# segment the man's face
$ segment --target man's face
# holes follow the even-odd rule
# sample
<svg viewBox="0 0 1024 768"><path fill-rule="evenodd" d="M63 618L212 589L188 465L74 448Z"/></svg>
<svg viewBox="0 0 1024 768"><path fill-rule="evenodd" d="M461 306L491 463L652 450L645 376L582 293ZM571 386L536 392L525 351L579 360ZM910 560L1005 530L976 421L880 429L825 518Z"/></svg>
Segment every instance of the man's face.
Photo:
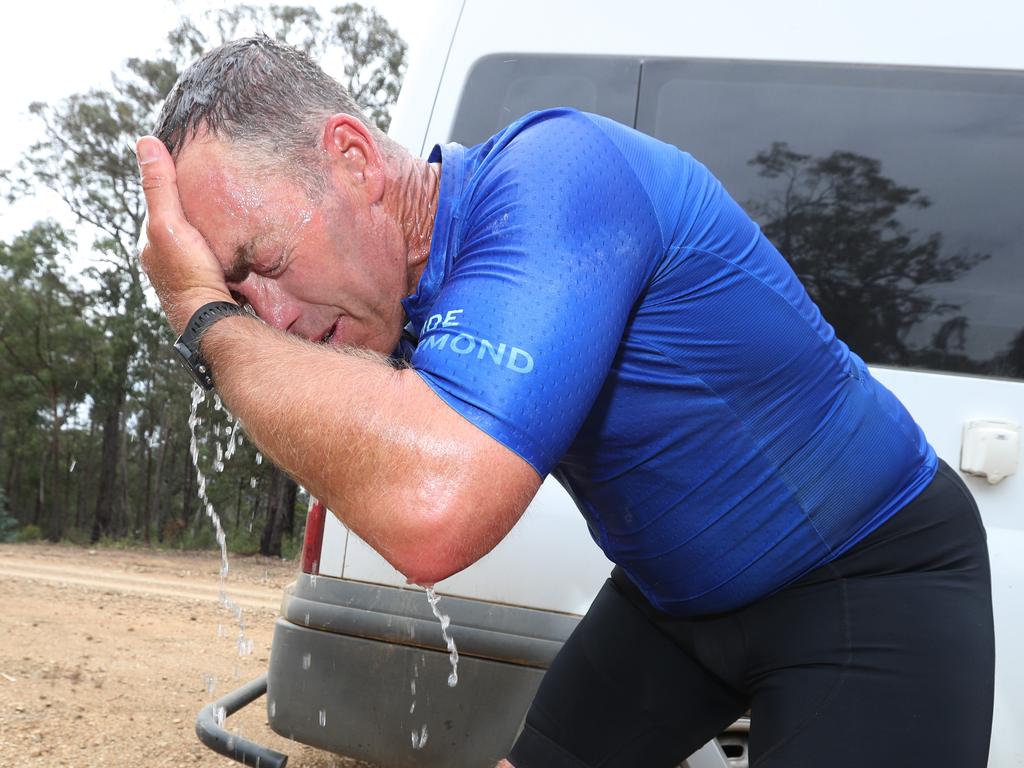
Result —
<svg viewBox="0 0 1024 768"><path fill-rule="evenodd" d="M231 147L213 138L187 144L176 162L179 193L185 215L204 237L224 269L227 286L268 324L314 342L356 345L388 355L398 343L404 318L400 300L410 290L405 248L399 232L388 223L379 202L367 201L358 184L350 183L343 171L330 175L322 200L311 200L302 187L279 176L254 173Z"/></svg>

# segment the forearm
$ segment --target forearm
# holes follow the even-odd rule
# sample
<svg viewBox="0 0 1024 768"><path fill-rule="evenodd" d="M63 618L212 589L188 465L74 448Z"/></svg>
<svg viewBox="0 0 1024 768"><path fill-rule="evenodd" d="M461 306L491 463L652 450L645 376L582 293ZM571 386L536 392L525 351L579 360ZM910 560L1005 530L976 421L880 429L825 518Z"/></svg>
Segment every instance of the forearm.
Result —
<svg viewBox="0 0 1024 768"><path fill-rule="evenodd" d="M497 542L487 542L487 530L459 529L463 505L456 498L468 484L458 473L470 463L466 442L440 421L436 404L424 402L424 385L411 370L398 370L380 356L356 350L340 351L294 338L248 317L231 317L214 324L203 338L202 351L211 364L219 394L260 449L330 507L347 525L412 578L416 577L409 553L428 546L455 570L470 563Z"/></svg>

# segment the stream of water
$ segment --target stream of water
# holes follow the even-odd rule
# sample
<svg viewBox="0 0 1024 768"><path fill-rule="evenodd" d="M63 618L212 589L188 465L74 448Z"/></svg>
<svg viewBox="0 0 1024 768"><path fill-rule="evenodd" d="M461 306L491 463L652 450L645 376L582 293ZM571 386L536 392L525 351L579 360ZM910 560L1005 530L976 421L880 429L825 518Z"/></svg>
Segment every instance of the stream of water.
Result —
<svg viewBox="0 0 1024 768"><path fill-rule="evenodd" d="M225 532L220 519L207 494L207 478L200 466L199 440L196 429L204 423L199 414L199 408L205 401L205 391L197 385L193 385L189 420L190 438L190 454L196 474L197 492L205 513L213 525L221 556L219 579L219 603L234 616L238 626L236 645L239 656L251 655L254 641L246 637L245 618L241 607L228 596L226 587L229 565ZM216 412L224 411L228 424L222 428L220 423L214 423L212 430L214 440L212 470L216 473L222 472L243 440L241 429L219 399L215 394L212 408ZM448 649L451 669L447 682L450 688L458 684L458 653L455 642L449 630L450 618L439 609L440 597L432 587L427 587L426 595L433 614L440 623L443 638ZM429 736L427 725L423 724L420 729L410 731L413 749L420 750L426 745ZM416 712L416 679L419 670L414 667L414 677L410 686L413 699L409 714ZM203 676L204 688L212 695L217 679L210 673ZM312 666L311 653L302 656L302 668L307 672ZM318 721L321 728L326 726L326 709L319 709ZM217 712L218 723L223 724L224 713L222 709ZM271 701L269 705L272 718L276 710L276 703ZM223 624L217 627L218 638L224 635ZM257 452L256 464L261 465L263 457ZM256 480L254 476L249 483L255 488Z"/></svg>
<svg viewBox="0 0 1024 768"><path fill-rule="evenodd" d="M219 576L219 603L234 616L238 626L236 645L239 656L251 655L253 651L253 640L245 636L245 618L241 607L227 596L226 581L229 571L229 566L225 532L220 519L207 495L207 479L200 466L197 428L203 422L199 415L199 407L205 400L205 392L199 385L193 385L189 420L190 438L190 454L196 474L197 493L206 514L214 526L216 540L220 549L221 561ZM228 414L228 424L225 430L228 446L225 450L220 439L220 424L216 425L214 431L216 439L213 472L223 472L225 459L230 459L241 442L240 430L236 430L233 417ZM220 412L223 408L219 396L214 396L214 410ZM208 689L212 694L212 686L207 685Z"/></svg>
<svg viewBox="0 0 1024 768"><path fill-rule="evenodd" d="M450 619L448 615L441 613L438 606L440 598L432 587L427 587L426 592L427 598L434 615L439 621L441 626L442 635L446 643L449 653L449 659L452 667L452 671L448 678L448 683L449 687L455 687L458 682L457 666L459 658L456 646L453 638L449 632Z"/></svg>

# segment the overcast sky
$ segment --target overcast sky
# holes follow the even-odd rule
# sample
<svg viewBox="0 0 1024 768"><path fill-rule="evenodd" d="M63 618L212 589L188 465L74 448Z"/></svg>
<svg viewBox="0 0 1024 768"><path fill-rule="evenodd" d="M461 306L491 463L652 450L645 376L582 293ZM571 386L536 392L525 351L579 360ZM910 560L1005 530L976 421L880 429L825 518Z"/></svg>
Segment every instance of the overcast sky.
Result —
<svg viewBox="0 0 1024 768"><path fill-rule="evenodd" d="M128 57L149 57L165 46L166 35L182 14L197 15L211 8L236 5L232 2L198 2L194 0L105 0L100 4L66 0L45 3L20 0L6 5L0 27L0 169L13 167L25 149L39 137L39 123L28 114L28 105L34 101L53 102L71 94L110 83L110 75ZM440 0L360 0L364 6L374 7L389 20L413 51L433 10ZM73 222L55 195L44 195L37 199L21 201L12 206L0 200L0 239L8 240L40 218L52 217L69 226ZM325 15L345 0L322 2L315 0L296 0L294 5L314 5ZM250 5L271 5L249 0Z"/></svg>

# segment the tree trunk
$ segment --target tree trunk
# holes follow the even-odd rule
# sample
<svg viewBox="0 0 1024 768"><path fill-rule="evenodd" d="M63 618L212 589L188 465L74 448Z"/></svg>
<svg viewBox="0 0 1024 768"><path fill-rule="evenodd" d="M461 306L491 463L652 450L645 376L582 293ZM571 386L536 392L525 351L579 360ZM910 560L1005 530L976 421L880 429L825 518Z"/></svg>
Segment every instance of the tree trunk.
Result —
<svg viewBox="0 0 1024 768"><path fill-rule="evenodd" d="M240 515L243 490L246 482L244 477L240 476L238 482L236 497L236 503L234 524L234 528L237 530L240 525Z"/></svg>
<svg viewBox="0 0 1024 768"><path fill-rule="evenodd" d="M120 443L121 415L125 394L121 388L115 395L115 401L105 415L103 423L103 435L97 492L93 527L90 539L94 544L103 536L112 534L112 517L116 484Z"/></svg>
<svg viewBox="0 0 1024 768"><path fill-rule="evenodd" d="M164 464L171 435L169 426L168 407L162 410L158 434L160 442L159 450L157 455L156 464L151 487L147 479L147 490L145 524L145 542L148 547L151 543L150 536L150 530L153 521L157 520L157 529L159 533L160 519L159 508L162 495L161 483Z"/></svg>
<svg viewBox="0 0 1024 768"><path fill-rule="evenodd" d="M182 514L181 520L187 525L191 520L193 502L196 492L194 485L195 475L195 469L192 463L189 444L187 440L184 443L185 454L184 457L184 471L185 473L184 482Z"/></svg>
<svg viewBox="0 0 1024 768"><path fill-rule="evenodd" d="M90 418L90 428L86 451L80 470L79 481L75 484L76 492L75 529L81 530L84 523L84 510L86 493L92 473L92 462L94 453L95 433L96 422Z"/></svg>
<svg viewBox="0 0 1024 768"><path fill-rule="evenodd" d="M53 543L59 542L62 534L60 497L59 488L59 481L61 470L59 459L60 441L59 443L60 431L59 408L56 393L51 396L51 409L53 424L51 443L51 510L47 538Z"/></svg>
<svg viewBox="0 0 1024 768"><path fill-rule="evenodd" d="M275 467L271 470L271 480L268 492L268 505L267 520L261 536L260 549L262 555L280 557L282 552L282 536L289 517L293 512L297 491L297 484L282 471Z"/></svg>
<svg viewBox="0 0 1024 768"><path fill-rule="evenodd" d="M23 455L22 450L12 450L8 472L4 487L8 501L8 508L14 513L20 524L24 523L23 514L19 514L22 508L23 497L21 490Z"/></svg>
<svg viewBox="0 0 1024 768"><path fill-rule="evenodd" d="M134 538L135 533L132 527L132 520L130 508L128 456L129 446L129 436L126 427L126 414L122 413L121 437L122 443L120 454L120 497L119 512L115 528L118 538L123 538L127 536Z"/></svg>
<svg viewBox="0 0 1024 768"><path fill-rule="evenodd" d="M40 527L46 502L46 497L45 484L47 469L51 454L49 450L43 450L41 459L37 487L38 487L32 524Z"/></svg>

